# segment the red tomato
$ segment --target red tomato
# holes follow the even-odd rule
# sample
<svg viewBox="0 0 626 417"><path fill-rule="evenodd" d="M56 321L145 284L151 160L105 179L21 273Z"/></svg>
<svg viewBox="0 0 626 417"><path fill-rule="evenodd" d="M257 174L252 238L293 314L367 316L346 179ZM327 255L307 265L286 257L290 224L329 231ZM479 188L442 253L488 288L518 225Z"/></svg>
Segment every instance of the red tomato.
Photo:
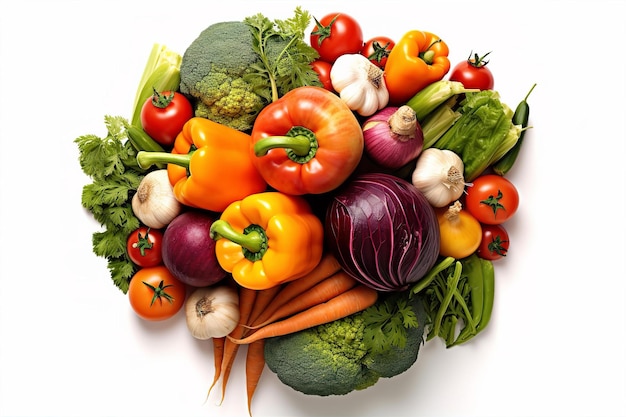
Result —
<svg viewBox="0 0 626 417"><path fill-rule="evenodd" d="M492 90L494 87L494 78L492 73L489 68L485 65L489 62L484 60L489 53L480 58L477 53L465 61L458 63L453 69L450 76L450 80L461 82L464 86L466 88L485 90Z"/></svg>
<svg viewBox="0 0 626 417"><path fill-rule="evenodd" d="M477 255L483 259L492 260L497 260L507 255L509 247L509 235L505 228L501 225L481 225L482 231L482 239L479 247L477 250Z"/></svg>
<svg viewBox="0 0 626 417"><path fill-rule="evenodd" d="M500 224L510 219L517 211L519 204L519 195L515 186L507 179L501 176L493 174L487 174L478 177L474 180L472 185L466 188L465 205L466 209L478 220L484 224Z"/></svg>
<svg viewBox="0 0 626 417"><path fill-rule="evenodd" d="M167 91L160 93L156 92L152 97L148 98L142 107L140 115L142 127L147 134L160 144L166 147L171 147L177 136L182 130L184 124L193 117L194 113L192 106L188 99L180 93Z"/></svg>
<svg viewBox="0 0 626 417"><path fill-rule="evenodd" d="M142 226L130 234L127 240L127 252L131 261L140 267L148 267L160 265L163 261L162 252L162 245L163 235L162 231Z"/></svg>
<svg viewBox="0 0 626 417"><path fill-rule="evenodd" d="M332 92L335 92L331 82L330 73L333 65L325 61L320 60L316 60L311 63L311 65L314 71L316 71L322 84L324 88Z"/></svg>
<svg viewBox="0 0 626 417"><path fill-rule="evenodd" d="M390 38L383 36L378 36L367 40L361 49L360 53L366 57L369 58L372 63L380 68L384 69L388 56L395 44L395 42Z"/></svg>
<svg viewBox="0 0 626 417"><path fill-rule="evenodd" d="M319 21L316 18L316 26L310 35L310 44L320 54L320 59L332 64L340 56L344 54L354 54L359 53L363 45L363 34L361 26L354 18L347 14L343 13L332 13L325 16Z"/></svg>
<svg viewBox="0 0 626 417"><path fill-rule="evenodd" d="M137 315L145 320L154 321L159 321L167 319L175 315L183 306L185 302L186 292L186 286L173 275L166 267L162 266L158 266L139 269L131 279L128 291L128 295L131 306Z"/></svg>

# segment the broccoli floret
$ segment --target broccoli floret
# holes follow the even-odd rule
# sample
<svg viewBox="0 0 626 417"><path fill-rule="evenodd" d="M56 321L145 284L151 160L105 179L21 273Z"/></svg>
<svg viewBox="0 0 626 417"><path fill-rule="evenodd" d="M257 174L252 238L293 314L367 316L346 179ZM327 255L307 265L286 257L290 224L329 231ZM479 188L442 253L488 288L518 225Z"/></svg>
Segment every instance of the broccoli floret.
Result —
<svg viewBox="0 0 626 417"><path fill-rule="evenodd" d="M245 76L253 71L251 66L258 62L259 58L252 45L253 39L249 26L243 22L230 21L216 23L208 27L191 43L183 54L180 71L180 91L191 99L194 104L195 114L243 131L251 129L256 116L266 103L254 90L254 86L245 81Z"/></svg>
<svg viewBox="0 0 626 417"><path fill-rule="evenodd" d="M241 78L234 78L222 72L212 72L196 84L196 92L205 92L195 104L195 116L206 118L218 123L223 124L245 132L251 128L257 115L264 105L263 100L251 90L251 86Z"/></svg>
<svg viewBox="0 0 626 417"><path fill-rule="evenodd" d="M427 319L422 299L414 296L409 302L409 307L417 319L417 326L406 328L405 341L404 346L390 345L382 351L371 346L366 337L368 325L372 323L370 313L381 307L387 297L380 297L376 304L366 311L323 325L288 335L265 339L265 359L269 369L285 384L298 391L308 395L328 396L333 395L344 395L355 390L363 390L373 385L381 378L389 378L404 372L414 364L423 341L424 329ZM398 315L407 313L396 311Z"/></svg>

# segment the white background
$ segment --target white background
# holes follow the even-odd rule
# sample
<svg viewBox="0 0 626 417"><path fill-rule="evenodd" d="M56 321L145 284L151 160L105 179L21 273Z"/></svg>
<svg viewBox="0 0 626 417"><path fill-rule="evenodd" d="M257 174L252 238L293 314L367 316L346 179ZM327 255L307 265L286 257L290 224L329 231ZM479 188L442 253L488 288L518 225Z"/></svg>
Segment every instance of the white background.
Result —
<svg viewBox="0 0 626 417"><path fill-rule="evenodd" d="M625 340L624 113L624 21L626 9L624 1L431 2L251 1L23 1L0 4L0 416L246 416L243 363L237 361L224 403L217 407L217 395L203 401L214 372L210 343L197 341L188 334L182 315L161 324L143 322L133 314L125 296L111 283L104 261L91 253L91 235L98 227L80 205L81 189L88 181L79 168L74 138L84 134L104 134L104 114L129 116L136 87L152 43L161 42L180 52L209 24L224 20L240 20L259 11L272 18L288 18L299 4L317 17L340 10L359 18L366 36L385 35L398 38L411 28L435 32L449 44L453 63L466 59L470 51L491 52L489 65L503 100L514 107L535 81L538 85L530 97L531 125L520 160L510 177L519 187L522 207L508 226L512 242L509 258L497 264L497 291L493 321L486 332L466 346L446 350L440 341L427 342L416 364L406 373L345 397L306 397L281 384L272 372L265 372L253 402L254 416L626 416Z"/></svg>

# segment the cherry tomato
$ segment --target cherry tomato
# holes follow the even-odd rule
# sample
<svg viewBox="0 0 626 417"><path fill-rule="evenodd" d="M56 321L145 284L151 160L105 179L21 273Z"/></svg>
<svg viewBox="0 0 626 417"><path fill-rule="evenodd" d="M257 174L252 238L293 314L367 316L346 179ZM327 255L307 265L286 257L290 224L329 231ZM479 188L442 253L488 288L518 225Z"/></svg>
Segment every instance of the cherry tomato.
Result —
<svg viewBox="0 0 626 417"><path fill-rule="evenodd" d="M477 250L477 255L483 259L492 260L496 260L506 256L509 248L509 235L503 225L481 225L482 231L482 239L479 247Z"/></svg>
<svg viewBox="0 0 626 417"><path fill-rule="evenodd" d="M157 142L166 147L171 147L177 136L182 130L184 124L193 117L194 113L192 106L188 99L182 93L165 91L161 93L157 92L151 97L147 99L141 109L140 118L142 126L145 132Z"/></svg>
<svg viewBox="0 0 626 417"><path fill-rule="evenodd" d="M149 227L142 226L129 235L127 241L127 252L131 261L140 267L148 267L160 265L163 261L162 252L162 246L163 234L161 230L147 228Z"/></svg>
<svg viewBox="0 0 626 417"><path fill-rule="evenodd" d="M471 56L465 61L458 63L453 69L450 76L450 80L460 82L467 88L485 90L492 90L494 87L494 78L490 69L486 66L488 62L483 59L490 53L486 53L483 57L479 57L476 53L473 58Z"/></svg>
<svg viewBox="0 0 626 417"><path fill-rule="evenodd" d="M517 211L519 204L519 195L515 186L507 179L501 176L494 174L485 174L475 179L472 186L466 187L465 205L467 210L480 222L484 224L500 224L510 219Z"/></svg>
<svg viewBox="0 0 626 417"><path fill-rule="evenodd" d="M320 60L316 60L311 63L311 65L314 71L316 71L322 84L324 88L332 92L335 92L331 82L330 73L333 65L325 61Z"/></svg>
<svg viewBox="0 0 626 417"><path fill-rule="evenodd" d="M175 315L183 306L185 302L186 292L186 286L175 277L166 267L161 265L161 266L142 268L131 278L128 291L128 295L131 306L137 315L145 320L154 321L159 321L167 319Z"/></svg>
<svg viewBox="0 0 626 417"><path fill-rule="evenodd" d="M354 54L359 53L363 45L363 33L360 24L350 15L343 13L332 13L325 16L319 21L316 18L316 26L310 35L310 44L320 54L320 59L332 64L340 56L344 54Z"/></svg>
<svg viewBox="0 0 626 417"><path fill-rule="evenodd" d="M378 36L367 40L361 49L360 53L369 59L372 63L380 68L384 69L388 56L395 44L395 43L391 38L383 36Z"/></svg>

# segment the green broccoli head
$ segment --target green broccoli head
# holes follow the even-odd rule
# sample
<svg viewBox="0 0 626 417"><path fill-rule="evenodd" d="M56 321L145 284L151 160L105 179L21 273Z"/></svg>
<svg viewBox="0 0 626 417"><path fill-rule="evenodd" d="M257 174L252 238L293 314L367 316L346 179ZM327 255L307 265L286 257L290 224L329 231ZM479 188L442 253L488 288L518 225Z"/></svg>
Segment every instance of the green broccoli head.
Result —
<svg viewBox="0 0 626 417"><path fill-rule="evenodd" d="M368 354L363 338L364 322L358 314L307 330L284 336L267 339L265 351L266 362L271 370L276 373L280 380L287 385L306 394L323 396L346 394L362 386L374 384L377 378L373 376L363 364Z"/></svg>
<svg viewBox="0 0 626 417"><path fill-rule="evenodd" d="M211 72L197 83L192 95L197 99L195 106L195 116L206 118L218 123L224 124L241 131L247 131L252 127L257 115L264 106L263 100L253 92L251 86L241 78L233 77L223 72Z"/></svg>
<svg viewBox="0 0 626 417"><path fill-rule="evenodd" d="M253 86L243 79L252 72L252 66L260 59L252 47L253 38L249 28L244 22L232 21L216 23L206 28L188 47L182 57L180 72L180 91L191 99L194 104L196 116L207 118L243 131L251 129L256 116L266 103L253 91Z"/></svg>
<svg viewBox="0 0 626 417"><path fill-rule="evenodd" d="M265 343L265 359L269 369L285 384L296 390L308 395L328 396L333 395L344 395L355 390L365 389L375 384L381 377L389 378L406 371L415 363L420 346L423 342L423 335L427 317L420 298L414 296L409 306L417 319L418 326L406 328L403 346L391 345L382 350L371 346L367 338L367 326L373 325L368 314L384 305L386 297L381 297L381 300L367 310L333 322L285 336L268 338ZM406 314L406 311L391 313L398 315Z"/></svg>

